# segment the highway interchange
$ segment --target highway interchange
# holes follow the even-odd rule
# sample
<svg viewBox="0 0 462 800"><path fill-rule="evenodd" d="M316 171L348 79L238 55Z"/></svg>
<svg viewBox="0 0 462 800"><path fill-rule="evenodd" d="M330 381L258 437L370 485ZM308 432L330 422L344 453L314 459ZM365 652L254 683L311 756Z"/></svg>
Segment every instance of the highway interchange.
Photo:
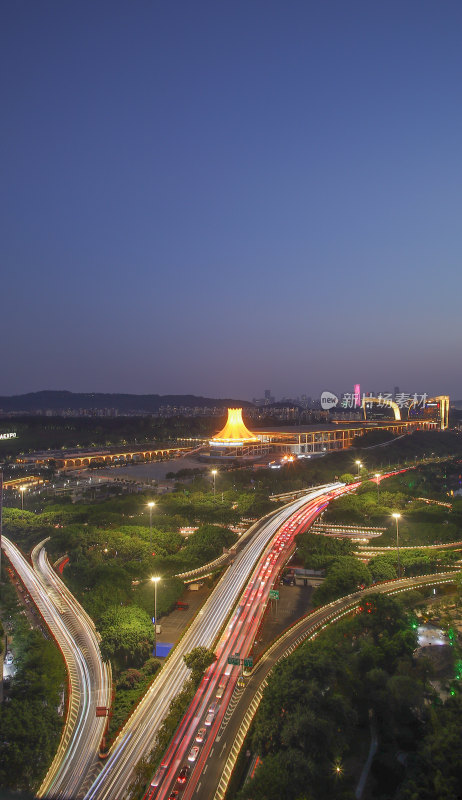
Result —
<svg viewBox="0 0 462 800"><path fill-rule="evenodd" d="M96 705L109 706L111 680L107 665L102 663L94 625L48 563L42 541L32 553L32 567L12 542L3 536L2 546L60 647L67 664L69 679L68 713L61 742L49 771L39 791L39 796L58 798L122 798L132 778L139 759L151 750L157 730L167 713L171 700L179 693L189 673L182 656L198 646L212 647L237 601L252 570L280 527L293 514L313 502L321 506L327 491L323 486L264 518L222 577L199 613L167 660L165 665L119 735L103 768L97 758L106 719L96 716ZM338 489L341 485L335 484L329 488ZM101 773L91 781L99 768ZM286 558L281 551L280 560Z"/></svg>
<svg viewBox="0 0 462 800"><path fill-rule="evenodd" d="M184 664L183 656L197 646L212 647L246 585L249 575L262 558L262 554L285 522L296 512L314 502L322 506L322 499L329 491L323 488L312 492L273 513L260 526L245 548L239 552L216 586L197 616L167 660L165 665L132 716L119 735L100 774L87 794L84 800L113 800L124 797L124 792L133 778L135 766L141 758L151 750L155 739L155 734L166 715L171 701L180 691L190 671ZM330 491L340 489L342 484L331 484ZM264 601L261 595L257 599L262 609Z"/></svg>
<svg viewBox="0 0 462 800"><path fill-rule="evenodd" d="M126 797L138 761L152 750L156 733L167 713L171 701L180 691L189 674L182 657L196 646L213 647L218 658L207 671L146 795L146 800L165 800L177 794L181 799L223 797L223 786L236 754L237 741L245 727L241 723L249 708L255 709L268 673L277 659L319 628L357 604L359 593L353 598L343 598L302 620L287 633L287 641L278 641L261 660L249 679L238 681L242 669L227 662L230 656L242 659L249 657L273 587L278 575L294 548L294 537L308 526L331 500L343 493L357 488L359 482L348 486L336 483L310 492L269 515L260 522L244 548L239 551L196 617L168 658L163 668L117 738L104 765L98 762L98 752L106 719L96 716L96 706L110 705L111 678L109 667L101 661L96 630L92 622L49 564L43 542L32 551L32 568L16 547L3 536L2 546L63 652L69 672L69 708L65 727L58 751L39 792L40 797L98 800L121 800ZM187 767L184 784L177 780ZM409 588L409 581L400 581L403 587ZM393 590L401 588L395 580Z"/></svg>

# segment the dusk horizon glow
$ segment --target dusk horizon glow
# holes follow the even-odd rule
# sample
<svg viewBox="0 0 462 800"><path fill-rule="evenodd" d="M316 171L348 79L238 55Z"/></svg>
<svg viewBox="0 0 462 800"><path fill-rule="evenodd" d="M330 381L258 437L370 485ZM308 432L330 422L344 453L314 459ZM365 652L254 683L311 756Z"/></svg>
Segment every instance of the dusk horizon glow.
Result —
<svg viewBox="0 0 462 800"><path fill-rule="evenodd" d="M459 349L461 326L459 307L462 107L460 97L462 7L456 2L365 3L255 2L178 4L103 2L26 2L4 5L1 16L4 125L2 155L1 246L4 306L2 322L3 355L1 396L48 390L145 394L186 394L251 400L270 388L275 398L347 391L359 382L363 391L404 391L462 397Z"/></svg>

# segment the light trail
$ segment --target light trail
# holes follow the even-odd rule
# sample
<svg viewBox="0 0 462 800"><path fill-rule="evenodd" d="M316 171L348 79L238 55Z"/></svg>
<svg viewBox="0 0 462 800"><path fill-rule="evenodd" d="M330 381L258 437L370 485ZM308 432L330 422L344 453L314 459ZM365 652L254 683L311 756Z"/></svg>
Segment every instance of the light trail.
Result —
<svg viewBox="0 0 462 800"><path fill-rule="evenodd" d="M63 759L59 761L55 759L45 780L39 790L39 796L66 798L74 798L81 793L89 772L94 765L99 763L98 758L100 745L106 722L106 717L96 717L96 707L110 708L112 692L112 677L110 664L102 660L99 646L99 642L94 623L50 565L44 548L45 540L35 547L31 555L34 569L41 579L50 597L56 596L62 611L66 616L65 621L79 651L84 668L80 676L85 678L87 701L86 713L81 723L80 730L73 735L73 741Z"/></svg>
<svg viewBox="0 0 462 800"><path fill-rule="evenodd" d="M154 787L145 794L146 800L165 800L172 789L179 789L177 778L179 768L188 765L192 773L182 792L182 800L189 800L194 792L208 758L213 748L240 673L240 667L228 665L228 656L247 657L251 651L268 602L270 591L276 578L294 547L294 537L308 526L332 499L359 486L359 482L347 487L341 484L331 485L328 490L323 489L302 498L291 505L289 514L285 514L267 541L236 608L221 637L216 650L217 660L207 670L195 696L176 733L162 762L165 772L159 787ZM198 729L207 725L206 716L211 720L209 733L201 747L196 762L188 763L187 756L194 744Z"/></svg>
<svg viewBox="0 0 462 800"><path fill-rule="evenodd" d="M136 764L152 747L158 730L168 711L171 700L179 693L190 671L184 664L183 656L197 646L212 647L218 634L223 627L257 561L282 524L292 515L310 502L325 495L325 488L311 492L276 512L264 522L246 547L238 553L234 562L222 577L192 624L166 661L165 665L119 735L101 772L85 796L86 800L112 800L126 796L127 787L132 779ZM128 732L132 734L129 744L122 752L121 748ZM344 485L338 483L330 485L330 490L334 491Z"/></svg>
<svg viewBox="0 0 462 800"><path fill-rule="evenodd" d="M32 552L33 568L10 540L2 536L2 545L12 565L20 577L61 650L67 666L69 691L68 710L58 750L36 796L63 800L76 798L91 767L97 760L100 743L106 722L104 717L96 717L96 705L109 705L111 694L111 674L109 665L102 663L94 625L69 591L51 568L41 542Z"/></svg>

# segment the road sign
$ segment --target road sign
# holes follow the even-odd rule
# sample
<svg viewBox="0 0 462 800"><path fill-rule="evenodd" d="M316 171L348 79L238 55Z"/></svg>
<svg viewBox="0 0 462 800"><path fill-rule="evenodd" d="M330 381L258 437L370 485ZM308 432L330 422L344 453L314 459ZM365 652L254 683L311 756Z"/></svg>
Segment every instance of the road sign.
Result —
<svg viewBox="0 0 462 800"><path fill-rule="evenodd" d="M153 615L152 619L152 623L155 624L156 620L156 619Z"/></svg>
<svg viewBox="0 0 462 800"><path fill-rule="evenodd" d="M240 664L240 657L238 656L229 656L228 659L228 664L239 666Z"/></svg>
<svg viewBox="0 0 462 800"><path fill-rule="evenodd" d="M269 599L275 600L279 600L279 590L275 590L271 589L269 592Z"/></svg>
<svg viewBox="0 0 462 800"><path fill-rule="evenodd" d="M243 659L243 663L244 667L248 669L252 669L253 667L253 658L251 657L247 658L245 658Z"/></svg>

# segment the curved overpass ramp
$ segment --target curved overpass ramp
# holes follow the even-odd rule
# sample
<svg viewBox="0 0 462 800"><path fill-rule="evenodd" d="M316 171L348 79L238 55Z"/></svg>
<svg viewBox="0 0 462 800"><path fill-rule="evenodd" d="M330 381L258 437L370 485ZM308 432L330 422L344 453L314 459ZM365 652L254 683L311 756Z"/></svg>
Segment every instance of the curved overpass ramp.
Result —
<svg viewBox="0 0 462 800"><path fill-rule="evenodd" d="M44 542L37 545L32 554L33 568L19 550L8 538L2 536L2 548L26 587L33 601L62 652L68 672L68 699L67 714L61 739L56 755L38 792L38 797L57 798L64 800L73 800L77 797L88 774L97 761L100 743L106 722L106 717L96 717L96 706L109 706L112 688L110 666L102 662L96 632L93 624L79 604L52 569L43 548Z"/></svg>

